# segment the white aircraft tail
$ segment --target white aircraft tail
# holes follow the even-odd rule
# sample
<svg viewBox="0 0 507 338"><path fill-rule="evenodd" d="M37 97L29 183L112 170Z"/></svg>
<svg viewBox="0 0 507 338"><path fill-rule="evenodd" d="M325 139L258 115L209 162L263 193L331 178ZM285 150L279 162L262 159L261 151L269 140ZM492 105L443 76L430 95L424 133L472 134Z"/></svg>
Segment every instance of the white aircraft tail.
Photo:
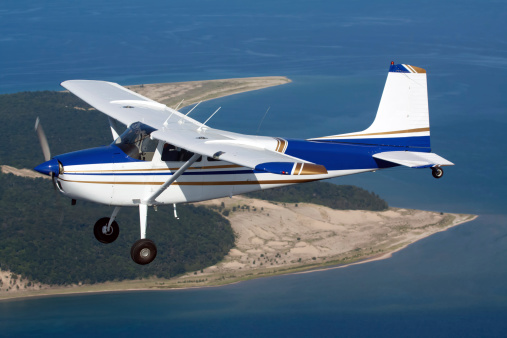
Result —
<svg viewBox="0 0 507 338"><path fill-rule="evenodd" d="M322 140L351 143L375 144L392 146L424 148L430 148L430 135L428 101L426 73L425 69L403 64L394 65L392 62L388 75L377 113L375 120L370 127L363 131L317 138L311 140Z"/></svg>

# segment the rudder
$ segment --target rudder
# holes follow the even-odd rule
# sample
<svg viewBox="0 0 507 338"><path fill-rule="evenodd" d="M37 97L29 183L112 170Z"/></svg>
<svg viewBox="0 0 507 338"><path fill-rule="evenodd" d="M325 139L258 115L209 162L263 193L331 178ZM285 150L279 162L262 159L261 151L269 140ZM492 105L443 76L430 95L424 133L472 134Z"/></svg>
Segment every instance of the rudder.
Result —
<svg viewBox="0 0 507 338"><path fill-rule="evenodd" d="M317 138L311 140L321 140L352 143L374 144L415 148L430 148L430 139L429 116L426 73L424 69L408 65L391 63L387 79L375 119L371 126L363 131Z"/></svg>

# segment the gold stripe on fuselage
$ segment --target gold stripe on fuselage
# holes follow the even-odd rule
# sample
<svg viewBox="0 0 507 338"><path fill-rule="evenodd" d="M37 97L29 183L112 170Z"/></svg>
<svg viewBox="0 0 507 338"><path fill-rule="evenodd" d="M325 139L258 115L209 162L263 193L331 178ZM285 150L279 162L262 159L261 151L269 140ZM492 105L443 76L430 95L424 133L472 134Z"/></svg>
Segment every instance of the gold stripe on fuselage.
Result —
<svg viewBox="0 0 507 338"><path fill-rule="evenodd" d="M317 179L297 179L293 180L276 180L242 181L220 181L212 182L214 181L204 182L175 182L171 185L186 186L196 186L231 185L250 185L273 184L283 184L300 183L304 183L319 180ZM68 180L60 178L58 179L65 182L75 183L96 184L108 184L113 185L117 184L122 185L162 185L166 182L122 182L100 181L80 181Z"/></svg>
<svg viewBox="0 0 507 338"><path fill-rule="evenodd" d="M297 163L293 173L293 175L299 175L301 168L303 163L299 162L300 163Z"/></svg>
<svg viewBox="0 0 507 338"><path fill-rule="evenodd" d="M178 167L173 168L157 168L135 169L118 169L96 170L86 170L74 171L64 170L64 173L95 173L118 172L129 172L152 171L175 171L181 168ZM243 166L237 165L220 165L218 166L192 167L191 167L186 170L196 170L221 169L240 168Z"/></svg>
<svg viewBox="0 0 507 338"><path fill-rule="evenodd" d="M286 140L279 138L275 138L277 141L277 146L275 150L276 152L285 153L286 147L287 149L288 142Z"/></svg>

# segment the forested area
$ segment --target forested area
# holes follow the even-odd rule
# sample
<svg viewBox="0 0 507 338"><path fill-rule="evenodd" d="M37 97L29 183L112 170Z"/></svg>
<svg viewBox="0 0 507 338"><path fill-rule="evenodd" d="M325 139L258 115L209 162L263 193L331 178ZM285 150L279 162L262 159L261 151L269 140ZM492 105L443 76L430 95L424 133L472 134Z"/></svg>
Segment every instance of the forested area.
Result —
<svg viewBox="0 0 507 338"><path fill-rule="evenodd" d="M170 277L188 271L198 270L216 263L234 246L234 236L229 221L219 214L204 207L197 207L190 205L180 205L177 210L180 220L174 219L172 206L159 207L157 212L150 208L148 219L148 238L154 239L158 249L157 258L149 265L141 266L133 262L129 255L131 246L139 237L139 217L137 208L122 208L117 219L120 226L120 234L118 239L110 244L98 243L93 234L93 224L101 217L110 216L113 208L79 201L76 206L71 206L69 199L55 195L50 180L23 178L12 175L0 174L0 269L8 270L36 281L51 284L67 284L80 282L93 283L114 280L132 279L151 276Z"/></svg>
<svg viewBox="0 0 507 338"><path fill-rule="evenodd" d="M95 110L72 94L65 92L42 91L44 92L26 92L0 95L0 118L2 122L2 145L0 149L0 164L9 165L19 168L32 168L44 161L40 146L34 128L36 117L40 117L51 151L53 155L109 144L113 141L107 118L107 116Z"/></svg>

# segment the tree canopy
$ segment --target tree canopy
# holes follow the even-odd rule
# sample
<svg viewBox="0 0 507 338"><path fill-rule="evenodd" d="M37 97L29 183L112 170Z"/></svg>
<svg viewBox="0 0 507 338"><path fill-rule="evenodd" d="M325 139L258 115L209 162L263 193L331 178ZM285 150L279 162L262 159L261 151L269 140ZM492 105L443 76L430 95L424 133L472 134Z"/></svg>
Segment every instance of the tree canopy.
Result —
<svg viewBox="0 0 507 338"><path fill-rule="evenodd" d="M48 284L92 283L116 280L132 279L151 276L170 277L188 271L198 270L219 262L234 245L234 235L228 220L218 213L201 206L182 205L177 208L180 220L174 219L172 207L159 207L157 212L150 209L148 217L148 238L152 238L157 244L158 252L157 258L150 265L140 266L132 261L129 254L131 245L139 238L139 216L136 208L122 208L117 218L120 228L119 238L111 244L98 243L93 234L93 226L98 219L111 214L113 208L79 201L76 206L71 206L69 200L55 194L50 180L25 178L0 173L0 268Z"/></svg>

